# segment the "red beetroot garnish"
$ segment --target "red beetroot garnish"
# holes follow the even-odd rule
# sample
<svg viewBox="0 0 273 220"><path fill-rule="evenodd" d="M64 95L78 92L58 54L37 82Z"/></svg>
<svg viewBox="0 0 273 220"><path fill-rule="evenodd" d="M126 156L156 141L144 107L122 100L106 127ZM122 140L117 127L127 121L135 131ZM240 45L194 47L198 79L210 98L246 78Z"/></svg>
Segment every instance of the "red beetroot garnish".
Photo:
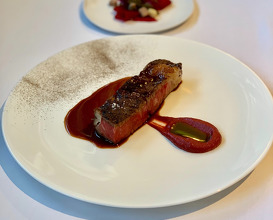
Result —
<svg viewBox="0 0 273 220"><path fill-rule="evenodd" d="M137 21L145 21L149 22L156 21L156 19L148 16L144 17L137 17L132 20Z"/></svg>
<svg viewBox="0 0 273 220"><path fill-rule="evenodd" d="M137 9L135 10L128 10L128 3L126 0L122 0L121 3L121 5L119 6L114 7L114 11L116 12L115 18L122 21L134 20L135 21L145 21L149 22L156 21L156 19L149 16L143 17L141 15ZM149 3L154 9L158 11L163 9L172 3L171 2L170 0L144 0L141 2L145 3Z"/></svg>
<svg viewBox="0 0 273 220"><path fill-rule="evenodd" d="M117 12L116 13L115 18L119 20L125 21L132 20L133 20L139 17L140 16L138 11L128 10L121 6L118 6L113 9Z"/></svg>
<svg viewBox="0 0 273 220"><path fill-rule="evenodd" d="M165 8L166 7L171 4L171 1L169 0L144 0L145 3L150 3L153 7L153 8L157 10L161 10Z"/></svg>

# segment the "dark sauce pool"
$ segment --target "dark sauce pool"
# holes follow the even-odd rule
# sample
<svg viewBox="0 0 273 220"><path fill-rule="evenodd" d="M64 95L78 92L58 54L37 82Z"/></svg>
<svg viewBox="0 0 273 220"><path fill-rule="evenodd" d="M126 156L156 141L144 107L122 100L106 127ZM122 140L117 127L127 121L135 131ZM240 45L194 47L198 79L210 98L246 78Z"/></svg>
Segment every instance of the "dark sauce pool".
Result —
<svg viewBox="0 0 273 220"><path fill-rule="evenodd" d="M107 141L103 138L98 135L95 131L95 126L93 125L94 113L94 109L104 104L104 102L116 92L130 77L128 77L116 81L106 85L95 91L92 95L81 101L68 112L66 116L64 121L67 132L72 136L78 138L84 139L93 142L97 146L101 148L114 148L120 146L125 140L121 143L117 144L113 144Z"/></svg>
<svg viewBox="0 0 273 220"><path fill-rule="evenodd" d="M198 119L190 118L176 118L160 116L157 111L146 123L157 130L179 148L191 153L202 153L210 151L220 145L221 141L221 135L216 127L209 123ZM121 146L127 139L124 140L118 144L113 144L107 141L96 133L93 123L94 115L94 109L104 104L104 102L116 92L130 77L127 77L108 84L99 89L90 96L82 100L67 113L64 122L67 132L72 136L90 141L100 148L115 148Z"/></svg>

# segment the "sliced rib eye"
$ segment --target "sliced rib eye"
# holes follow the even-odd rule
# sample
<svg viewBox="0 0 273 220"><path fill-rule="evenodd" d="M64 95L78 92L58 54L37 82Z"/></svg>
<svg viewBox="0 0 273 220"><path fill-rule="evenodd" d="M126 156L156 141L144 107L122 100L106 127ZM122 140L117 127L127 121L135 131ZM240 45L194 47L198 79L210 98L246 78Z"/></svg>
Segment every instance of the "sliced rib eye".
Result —
<svg viewBox="0 0 273 220"><path fill-rule="evenodd" d="M131 78L110 98L100 107L95 110L95 119L94 121L97 133L105 138L109 141L115 144L126 138L146 122L149 117L156 111L167 96L172 91L181 83L182 68L182 64L180 63L175 64L167 60L155 60L146 65L146 66L140 73L140 74Z"/></svg>

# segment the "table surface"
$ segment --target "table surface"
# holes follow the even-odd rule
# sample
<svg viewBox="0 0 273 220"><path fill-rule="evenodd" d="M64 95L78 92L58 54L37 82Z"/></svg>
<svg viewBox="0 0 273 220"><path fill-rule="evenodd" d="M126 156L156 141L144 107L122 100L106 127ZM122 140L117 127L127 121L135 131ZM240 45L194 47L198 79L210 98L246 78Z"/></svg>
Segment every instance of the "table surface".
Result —
<svg viewBox="0 0 273 220"><path fill-rule="evenodd" d="M125 209L100 206L84 202L65 196L50 189L36 181L21 168L10 154L0 131L0 219L70 219L192 219L272 219L273 213L273 151L272 147L261 162L247 177L225 190L207 198L186 204L169 207L149 209ZM50 0L46 1L28 0L22 1L16 0L10 1L0 0L0 112L2 116L4 102L15 85L27 72L39 63L60 51L75 45L92 40L118 35L100 29L87 20L82 11L83 1L69 0ZM185 23L171 30L159 34L198 41L220 49L239 59L256 72L273 94L273 61L273 0L267 0L258 1L252 0L220 0L196 0L193 14Z"/></svg>

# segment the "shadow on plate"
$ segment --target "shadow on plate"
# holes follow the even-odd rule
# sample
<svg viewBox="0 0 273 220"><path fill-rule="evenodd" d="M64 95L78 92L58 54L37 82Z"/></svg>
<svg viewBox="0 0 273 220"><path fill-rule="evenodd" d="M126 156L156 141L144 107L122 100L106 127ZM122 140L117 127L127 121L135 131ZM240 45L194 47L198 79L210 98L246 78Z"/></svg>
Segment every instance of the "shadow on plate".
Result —
<svg viewBox="0 0 273 220"><path fill-rule="evenodd" d="M45 186L33 178L19 166L10 153L4 140L2 126L2 121L3 105L0 110L0 164L8 177L19 189L36 201L46 206L62 213L76 217L87 219L94 219L99 215L101 219L124 219L136 220L139 219L147 219L151 220L156 219L167 219L185 215L196 211L206 207L220 200L233 191L245 181L248 176L230 187L218 193L203 199L197 200L197 201L175 206L160 208L134 209L128 208L116 208L103 206L81 201L64 195L53 190ZM16 201L9 201L12 202L16 203Z"/></svg>

